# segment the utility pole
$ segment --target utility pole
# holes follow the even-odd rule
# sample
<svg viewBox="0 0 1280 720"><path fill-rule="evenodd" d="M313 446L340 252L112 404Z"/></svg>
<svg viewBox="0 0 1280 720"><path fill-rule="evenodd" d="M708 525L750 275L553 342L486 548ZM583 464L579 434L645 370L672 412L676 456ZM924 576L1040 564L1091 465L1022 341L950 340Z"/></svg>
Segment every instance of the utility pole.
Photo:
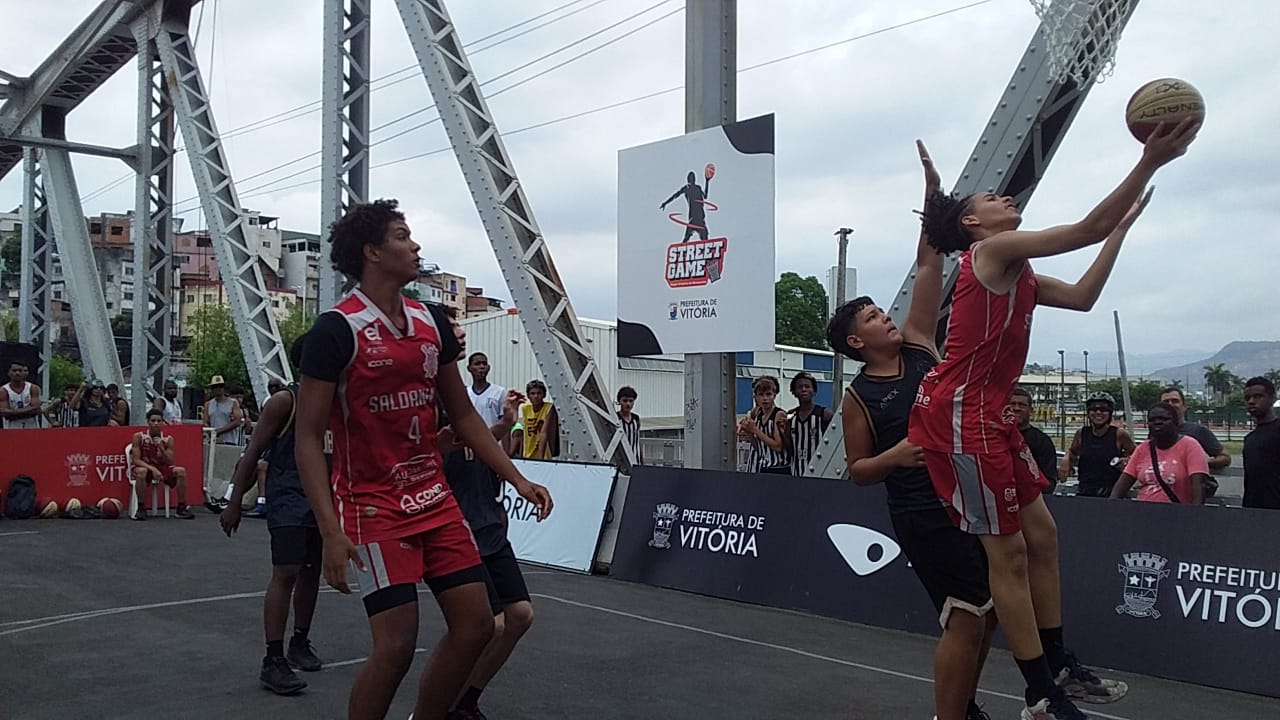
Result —
<svg viewBox="0 0 1280 720"><path fill-rule="evenodd" d="M734 122L736 118L736 0L689 0L686 4L686 32L685 131L689 133ZM737 470L736 416L736 356L731 353L685 354L684 366L685 454L684 465L691 468L725 470Z"/></svg>
<svg viewBox="0 0 1280 720"><path fill-rule="evenodd" d="M842 227L833 234L838 237L838 250L837 273L835 285L835 296L832 304L833 310L840 307L846 300L846 286L848 237L854 232L852 228ZM842 399L843 385L843 355L833 351L832 388L832 396L831 403L833 407Z"/></svg>

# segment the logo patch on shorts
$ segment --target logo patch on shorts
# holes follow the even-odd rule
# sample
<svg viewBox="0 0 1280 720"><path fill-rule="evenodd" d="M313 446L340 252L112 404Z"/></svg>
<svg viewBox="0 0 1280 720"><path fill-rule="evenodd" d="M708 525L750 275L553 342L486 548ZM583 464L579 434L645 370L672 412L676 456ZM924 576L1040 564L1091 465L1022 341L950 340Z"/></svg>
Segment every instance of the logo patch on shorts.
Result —
<svg viewBox="0 0 1280 720"><path fill-rule="evenodd" d="M365 508L364 512L365 516L370 517L374 517L377 513L377 508L370 506Z"/></svg>
<svg viewBox="0 0 1280 720"><path fill-rule="evenodd" d="M1005 488L1004 493L1004 498L1006 502L1012 502L1016 500L1016 488Z"/></svg>

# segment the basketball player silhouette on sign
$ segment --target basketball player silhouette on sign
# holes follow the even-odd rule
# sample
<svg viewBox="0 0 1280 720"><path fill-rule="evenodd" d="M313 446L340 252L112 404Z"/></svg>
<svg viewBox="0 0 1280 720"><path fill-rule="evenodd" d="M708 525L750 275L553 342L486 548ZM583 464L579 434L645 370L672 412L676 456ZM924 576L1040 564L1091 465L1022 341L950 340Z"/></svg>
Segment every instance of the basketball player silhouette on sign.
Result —
<svg viewBox="0 0 1280 720"><path fill-rule="evenodd" d="M708 163L704 170L705 183L701 188L697 183L694 171L687 172L686 184L673 193L669 198L660 205L660 209L665 210L666 206L683 194L688 204L687 222L678 218L679 213L670 213L668 217L674 222L686 228L682 242L687 242L695 232L703 240L708 240L708 232L705 215L706 209L717 210L717 206L706 199L709 194L709 184L715 173L715 165Z"/></svg>

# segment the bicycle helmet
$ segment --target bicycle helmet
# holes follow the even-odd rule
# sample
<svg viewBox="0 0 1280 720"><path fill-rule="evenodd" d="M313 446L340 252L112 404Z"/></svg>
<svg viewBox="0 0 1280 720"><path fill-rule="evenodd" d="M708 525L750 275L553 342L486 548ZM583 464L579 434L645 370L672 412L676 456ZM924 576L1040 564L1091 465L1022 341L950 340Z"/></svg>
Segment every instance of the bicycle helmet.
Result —
<svg viewBox="0 0 1280 720"><path fill-rule="evenodd" d="M1115 407L1115 402L1113 397L1110 393L1103 391L1099 391L1090 394L1087 398L1086 403L1086 407L1091 404L1097 402L1102 402L1107 404L1113 411Z"/></svg>

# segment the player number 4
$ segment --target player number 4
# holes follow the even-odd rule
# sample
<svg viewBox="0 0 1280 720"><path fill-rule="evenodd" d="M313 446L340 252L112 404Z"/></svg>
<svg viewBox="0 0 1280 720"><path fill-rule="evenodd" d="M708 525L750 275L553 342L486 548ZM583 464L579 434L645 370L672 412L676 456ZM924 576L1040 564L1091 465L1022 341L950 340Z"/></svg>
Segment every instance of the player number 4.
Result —
<svg viewBox="0 0 1280 720"><path fill-rule="evenodd" d="M411 419L408 435L415 443L420 444L421 442L422 436L419 423L419 416L414 415Z"/></svg>

